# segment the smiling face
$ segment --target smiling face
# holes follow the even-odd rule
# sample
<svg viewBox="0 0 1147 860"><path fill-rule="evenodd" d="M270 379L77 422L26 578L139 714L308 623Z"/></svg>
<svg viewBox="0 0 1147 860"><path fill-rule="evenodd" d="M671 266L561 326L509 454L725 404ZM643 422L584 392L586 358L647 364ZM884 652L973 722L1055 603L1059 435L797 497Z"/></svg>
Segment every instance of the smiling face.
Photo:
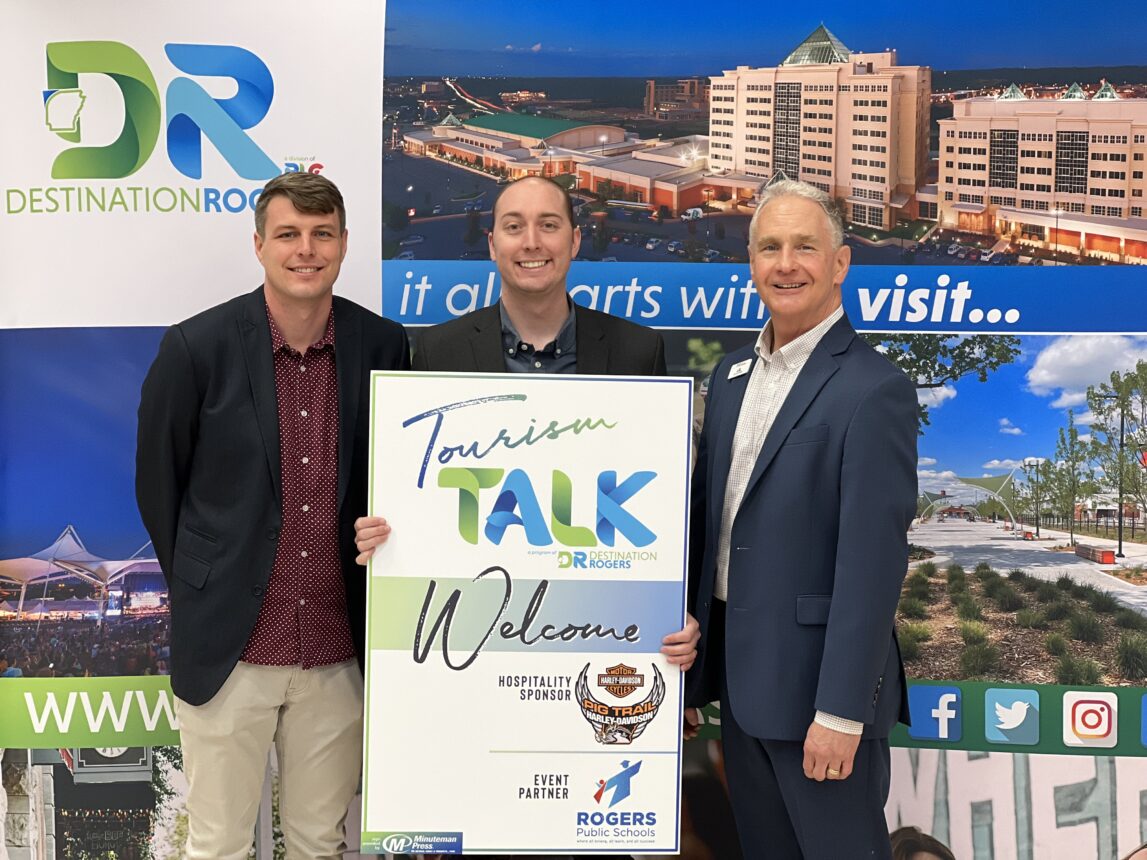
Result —
<svg viewBox="0 0 1147 860"><path fill-rule="evenodd" d="M777 349L814 327L828 317L841 302L841 286L849 269L850 249L846 246L834 248L827 214L814 200L786 193L767 203L760 213L755 233L750 242L750 267L756 290L770 311L774 334L773 348Z"/></svg>
<svg viewBox="0 0 1147 860"><path fill-rule="evenodd" d="M339 213L311 214L298 211L286 196L277 196L268 202L262 236L256 232L254 239L256 254L265 271L265 296L274 313L275 307L320 305L329 302L347 247L347 232L340 229Z"/></svg>
<svg viewBox="0 0 1147 860"><path fill-rule="evenodd" d="M537 179L522 179L504 189L495 205L493 229L489 237L490 257L496 264L502 279L502 295L511 301L552 297L566 292L566 279L571 261L580 247L580 231L575 229L568 216L568 205L561 190L548 181Z"/></svg>

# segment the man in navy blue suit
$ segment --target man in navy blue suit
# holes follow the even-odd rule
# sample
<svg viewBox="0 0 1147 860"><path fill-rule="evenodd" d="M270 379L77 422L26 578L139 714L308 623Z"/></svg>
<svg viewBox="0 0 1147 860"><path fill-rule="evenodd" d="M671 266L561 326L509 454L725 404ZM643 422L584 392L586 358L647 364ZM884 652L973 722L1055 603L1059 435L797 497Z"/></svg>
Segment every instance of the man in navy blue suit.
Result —
<svg viewBox="0 0 1147 860"><path fill-rule="evenodd" d="M898 719L907 720L903 672L894 633L894 615L907 563L907 531L916 510L917 404L913 382L856 335L841 307L841 287L851 262L839 217L828 195L807 184L784 179L764 189L749 231L752 279L771 317L754 345L727 355L713 371L693 485L690 606L703 631L698 657L687 679L687 702L696 706L719 698L726 769L738 833L746 858L889 858L890 847L883 811L889 784L888 733Z"/></svg>

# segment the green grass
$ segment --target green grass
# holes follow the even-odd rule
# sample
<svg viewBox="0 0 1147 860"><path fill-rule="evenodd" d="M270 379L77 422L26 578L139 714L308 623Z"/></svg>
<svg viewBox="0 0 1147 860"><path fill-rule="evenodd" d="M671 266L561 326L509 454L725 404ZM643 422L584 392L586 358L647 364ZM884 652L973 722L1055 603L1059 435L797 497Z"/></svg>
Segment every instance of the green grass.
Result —
<svg viewBox="0 0 1147 860"><path fill-rule="evenodd" d="M1028 609L1020 609L1016 614L1016 622L1018 626L1028 629L1046 629L1049 625L1048 619L1044 613L1038 610Z"/></svg>
<svg viewBox="0 0 1147 860"><path fill-rule="evenodd" d="M1121 606L1114 596L1108 592L1096 590L1088 597L1088 602L1092 609L1098 612L1106 614L1114 613Z"/></svg>
<svg viewBox="0 0 1147 860"><path fill-rule="evenodd" d="M909 622L898 625L897 635L902 658L907 661L917 660L920 655L920 644L932 638L932 632L927 624L915 622Z"/></svg>
<svg viewBox="0 0 1147 860"><path fill-rule="evenodd" d="M1076 658L1069 654L1063 654L1058 661L1056 669L1056 683L1062 685L1095 685L1100 682L1101 674L1100 666L1094 661L1084 658Z"/></svg>
<svg viewBox="0 0 1147 860"><path fill-rule="evenodd" d="M929 601L931 597L930 588L930 581L927 576L917 571L907 577L905 584L904 592L908 597L915 598L922 601Z"/></svg>
<svg viewBox="0 0 1147 860"><path fill-rule="evenodd" d="M913 619L925 619L929 616L926 604L920 599L913 597L905 597L901 599L898 607L900 615L904 618Z"/></svg>
<svg viewBox="0 0 1147 860"><path fill-rule="evenodd" d="M936 564L930 561L920 563L916 567L915 572L920 573L929 578L936 576L938 570Z"/></svg>
<svg viewBox="0 0 1147 860"><path fill-rule="evenodd" d="M1060 599L1061 591L1056 585L1050 582L1044 581L1037 586L1035 593L1036 600L1042 603L1049 603Z"/></svg>
<svg viewBox="0 0 1147 860"><path fill-rule="evenodd" d="M970 621L977 621L982 619L983 614L981 609L974 599L969 595L965 594L953 599L957 615L961 620Z"/></svg>
<svg viewBox="0 0 1147 860"><path fill-rule="evenodd" d="M1001 611L1012 612L1022 609L1025 605L1024 599L1016 589L1005 581L1001 580L1002 587L997 589L993 597L994 601Z"/></svg>
<svg viewBox="0 0 1147 860"><path fill-rule="evenodd" d="M1129 630L1142 631L1147 631L1147 618L1132 609L1123 608L1116 611L1114 615L1114 620L1116 625L1121 628Z"/></svg>
<svg viewBox="0 0 1147 860"><path fill-rule="evenodd" d="M987 641L988 635L988 629L986 625L978 621L962 621L959 625L959 629L961 637L966 645L974 645L981 644Z"/></svg>
<svg viewBox="0 0 1147 860"><path fill-rule="evenodd" d="M998 650L988 643L981 643L966 647L960 658L960 666L964 677L970 677L983 676L992 673L998 662Z"/></svg>
<svg viewBox="0 0 1147 860"><path fill-rule="evenodd" d="M994 572L990 564L982 562L976 565L974 569L974 575L982 580L986 577Z"/></svg>
<svg viewBox="0 0 1147 860"><path fill-rule="evenodd" d="M1074 610L1069 602L1065 600L1056 600L1048 605L1043 612L1050 621L1056 621L1069 618L1074 614Z"/></svg>
<svg viewBox="0 0 1147 860"><path fill-rule="evenodd" d="M1068 621L1068 631L1071 638L1081 642L1096 643L1102 641L1102 626L1097 616L1088 612L1080 612L1073 615Z"/></svg>
<svg viewBox="0 0 1147 860"><path fill-rule="evenodd" d="M1061 633L1049 633L1045 639L1045 647L1048 653L1053 656L1064 656L1067 652L1067 640Z"/></svg>
<svg viewBox="0 0 1147 860"><path fill-rule="evenodd" d="M1021 585L1029 579L1026 573L1022 569L1016 568L1009 571L1007 575L1007 579L1017 584Z"/></svg>
<svg viewBox="0 0 1147 860"><path fill-rule="evenodd" d="M993 600L1002 589L1011 588L1007 581L993 572L992 574L982 580L982 592L984 596Z"/></svg>
<svg viewBox="0 0 1147 860"><path fill-rule="evenodd" d="M1117 647L1116 661L1121 674L1126 680L1139 681L1147 677L1147 637L1139 633L1125 633L1121 637Z"/></svg>
<svg viewBox="0 0 1147 860"><path fill-rule="evenodd" d="M957 564L952 564L946 570L946 575L949 583L956 579L963 579L966 575L963 567Z"/></svg>
<svg viewBox="0 0 1147 860"><path fill-rule="evenodd" d="M1056 586L1063 591L1071 591L1075 585L1075 581L1068 575L1064 574L1056 580Z"/></svg>

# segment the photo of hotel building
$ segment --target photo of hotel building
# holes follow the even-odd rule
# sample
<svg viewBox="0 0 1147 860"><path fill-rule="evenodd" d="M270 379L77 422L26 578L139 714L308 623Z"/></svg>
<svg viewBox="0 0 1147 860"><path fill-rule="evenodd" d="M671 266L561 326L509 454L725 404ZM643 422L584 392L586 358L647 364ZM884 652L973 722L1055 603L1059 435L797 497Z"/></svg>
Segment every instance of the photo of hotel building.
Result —
<svg viewBox="0 0 1147 860"><path fill-rule="evenodd" d="M1144 217L1147 161L1147 99L1122 99L1106 82L1091 98L1076 84L1057 98L1030 99L1014 84L1000 96L955 100L953 118L939 121L940 139L938 197L940 224L947 227L1002 237L1063 252L1130 263L1147 263L1147 221Z"/></svg>
<svg viewBox="0 0 1147 860"><path fill-rule="evenodd" d="M740 66L711 78L709 166L717 183L723 173L738 173L766 180L779 170L789 177L807 181L846 203L845 217L854 223L889 229L899 220L935 216L935 211L921 210L916 194L927 175L931 70L925 66L898 66L896 50L855 54L821 24L776 67Z"/></svg>

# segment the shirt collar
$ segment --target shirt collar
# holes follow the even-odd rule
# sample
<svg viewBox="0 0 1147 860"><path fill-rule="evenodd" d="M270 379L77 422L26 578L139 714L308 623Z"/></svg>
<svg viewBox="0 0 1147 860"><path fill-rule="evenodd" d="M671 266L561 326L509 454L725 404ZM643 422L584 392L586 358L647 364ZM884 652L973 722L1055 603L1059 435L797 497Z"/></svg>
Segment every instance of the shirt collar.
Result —
<svg viewBox="0 0 1147 860"><path fill-rule="evenodd" d="M788 343L774 352L772 349L773 335L772 319L768 321L758 338L754 348L757 355L765 362L778 361L779 366L799 369L808 359L814 349L826 333L843 315L843 305L839 305L832 313L816 326Z"/></svg>
<svg viewBox="0 0 1147 860"><path fill-rule="evenodd" d="M271 336L273 354L285 348L289 351L293 349L287 342L278 327L269 307L265 305ZM334 346L333 306L332 306L323 334L320 339L307 348L316 350Z"/></svg>
<svg viewBox="0 0 1147 860"><path fill-rule="evenodd" d="M532 345L536 352L546 352L551 345L558 355L567 355L575 351L576 345L576 318L572 301L567 295L567 304L568 314L552 344ZM499 301L499 311L504 345L517 351L518 346L523 341L505 309L504 304Z"/></svg>

